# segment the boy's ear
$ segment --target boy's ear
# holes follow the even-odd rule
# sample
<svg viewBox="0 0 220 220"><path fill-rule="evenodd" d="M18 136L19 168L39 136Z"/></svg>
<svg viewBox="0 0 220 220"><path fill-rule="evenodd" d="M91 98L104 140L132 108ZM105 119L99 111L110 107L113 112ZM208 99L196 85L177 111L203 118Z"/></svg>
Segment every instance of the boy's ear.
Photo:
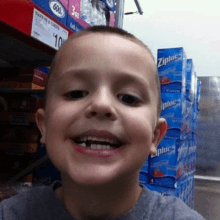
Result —
<svg viewBox="0 0 220 220"><path fill-rule="evenodd" d="M159 118L157 125L155 129L152 143L150 149L150 154L156 154L157 147L160 142L164 137L166 133L167 129L167 124L166 119L162 118Z"/></svg>
<svg viewBox="0 0 220 220"><path fill-rule="evenodd" d="M37 110L36 115L36 122L38 127L40 131L42 136L40 142L43 144L45 144L46 131L45 124L45 111L41 108Z"/></svg>

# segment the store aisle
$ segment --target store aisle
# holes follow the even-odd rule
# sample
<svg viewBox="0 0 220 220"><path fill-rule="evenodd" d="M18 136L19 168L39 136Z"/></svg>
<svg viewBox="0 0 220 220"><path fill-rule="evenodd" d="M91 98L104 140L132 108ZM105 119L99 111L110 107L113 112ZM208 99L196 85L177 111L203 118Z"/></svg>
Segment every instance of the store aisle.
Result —
<svg viewBox="0 0 220 220"><path fill-rule="evenodd" d="M220 218L220 183L210 182L206 181L196 180L195 183L195 204L194 209L202 215L205 219L210 220L219 220Z"/></svg>

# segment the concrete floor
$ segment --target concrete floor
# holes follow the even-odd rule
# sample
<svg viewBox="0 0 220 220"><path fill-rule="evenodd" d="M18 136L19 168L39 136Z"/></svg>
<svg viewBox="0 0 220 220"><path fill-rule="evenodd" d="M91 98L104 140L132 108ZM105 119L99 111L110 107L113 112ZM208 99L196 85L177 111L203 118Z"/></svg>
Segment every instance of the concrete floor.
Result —
<svg viewBox="0 0 220 220"><path fill-rule="evenodd" d="M194 200L195 202L194 209L202 215L205 219L210 220L219 220L220 218L220 183L197 180L195 182L195 193Z"/></svg>

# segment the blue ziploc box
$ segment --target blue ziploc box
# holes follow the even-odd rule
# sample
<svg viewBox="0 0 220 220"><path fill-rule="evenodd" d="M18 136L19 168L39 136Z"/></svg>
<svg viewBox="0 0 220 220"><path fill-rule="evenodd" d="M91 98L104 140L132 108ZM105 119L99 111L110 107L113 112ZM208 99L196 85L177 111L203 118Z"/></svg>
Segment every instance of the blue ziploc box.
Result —
<svg viewBox="0 0 220 220"><path fill-rule="evenodd" d="M188 155L189 163L189 167L188 171L190 175L195 172L195 164L196 154L196 150L195 141L193 140L189 140L190 146L189 145Z"/></svg>
<svg viewBox="0 0 220 220"><path fill-rule="evenodd" d="M191 123L192 127L192 131L195 132L197 128L198 118L198 112L197 105L194 103L193 102L192 109L192 125Z"/></svg>
<svg viewBox="0 0 220 220"><path fill-rule="evenodd" d="M198 119L199 111L196 104L194 106L194 119L197 123L198 121Z"/></svg>
<svg viewBox="0 0 220 220"><path fill-rule="evenodd" d="M186 118L186 98L180 93L161 93L161 116L165 115L169 113L174 113L173 117L181 119L182 118Z"/></svg>
<svg viewBox="0 0 220 220"><path fill-rule="evenodd" d="M194 95L193 93L194 96L194 100L197 95L198 83L198 81L197 83L198 79L196 72L194 72L194 91L193 89Z"/></svg>
<svg viewBox="0 0 220 220"><path fill-rule="evenodd" d="M180 191L180 187L175 188L177 189L171 188L156 186L148 184L146 187L150 190L153 191L160 193L161 195L165 197L170 196L175 197L179 197Z"/></svg>
<svg viewBox="0 0 220 220"><path fill-rule="evenodd" d="M184 159L184 177L186 178L188 176L188 172L189 162L188 157L187 155Z"/></svg>
<svg viewBox="0 0 220 220"><path fill-rule="evenodd" d="M197 130L198 125L198 121L195 120L192 124L192 132L194 132L194 134Z"/></svg>
<svg viewBox="0 0 220 220"><path fill-rule="evenodd" d="M174 139L184 139L185 135L184 136L184 132L186 125L185 121L186 115L186 98L180 93L161 93L161 117L165 118L167 120L168 128L165 138Z"/></svg>
<svg viewBox="0 0 220 220"><path fill-rule="evenodd" d="M196 146L197 145L198 137L197 133L193 132L192 133L192 140L196 141L195 142L194 146L195 145Z"/></svg>
<svg viewBox="0 0 220 220"><path fill-rule="evenodd" d="M34 3L39 7L49 14L64 25L66 26L67 24L68 10L69 0L30 0Z"/></svg>
<svg viewBox="0 0 220 220"><path fill-rule="evenodd" d="M196 72L194 72L194 83L193 96L193 101L191 102L196 103L197 89L198 89L197 80L198 79L197 76Z"/></svg>
<svg viewBox="0 0 220 220"><path fill-rule="evenodd" d="M195 156L194 155L196 154L193 153L189 155L189 175L192 175L194 172L193 165Z"/></svg>
<svg viewBox="0 0 220 220"><path fill-rule="evenodd" d="M194 115L194 111L192 102L191 102L188 100L186 100L186 107L187 105L186 110L186 135L188 139L189 139L193 138L190 136L191 131L192 133L193 127L194 122L195 124Z"/></svg>
<svg viewBox="0 0 220 220"><path fill-rule="evenodd" d="M185 196L186 202L185 202L189 207L190 205L190 199L191 189L191 185L190 176L188 176L186 180L186 187Z"/></svg>
<svg viewBox="0 0 220 220"><path fill-rule="evenodd" d="M189 207L190 193L190 178L189 176L186 180L186 185L185 198L185 202Z"/></svg>
<svg viewBox="0 0 220 220"><path fill-rule="evenodd" d="M188 152L188 156L187 154L188 160L188 164L189 162L188 169L188 174L191 174L192 168L192 161L193 147L192 139L190 140L188 140L189 145Z"/></svg>
<svg viewBox="0 0 220 220"><path fill-rule="evenodd" d="M199 110L200 109L199 106L200 97L201 95L200 96L201 90L201 82L198 78L197 81L197 92L196 99L197 109Z"/></svg>
<svg viewBox="0 0 220 220"><path fill-rule="evenodd" d="M195 75L193 61L192 59L187 59L186 70L186 98L191 101L193 101L195 90Z"/></svg>
<svg viewBox="0 0 220 220"><path fill-rule="evenodd" d="M186 193L187 183L187 179L183 179L185 180L182 180L180 185L181 189L180 199L181 199L185 204L187 199L186 196L187 198Z"/></svg>
<svg viewBox="0 0 220 220"><path fill-rule="evenodd" d="M186 101L186 117L192 117L193 115L193 111L194 111L193 107L193 103L191 101L187 100ZM190 120L192 120L191 118Z"/></svg>
<svg viewBox="0 0 220 220"><path fill-rule="evenodd" d="M197 77L196 72L194 72L194 83L193 96L193 101L191 102L196 103L197 96L198 90L197 92L198 87L197 82L198 78Z"/></svg>
<svg viewBox="0 0 220 220"><path fill-rule="evenodd" d="M149 178L150 180L149 175L149 166L148 159L143 166L141 168L139 174L139 183L146 186L148 183L149 185Z"/></svg>
<svg viewBox="0 0 220 220"><path fill-rule="evenodd" d="M193 174L196 170L196 161L197 153L196 148L197 150L196 141L194 140L192 140L193 146L193 157L192 166Z"/></svg>
<svg viewBox="0 0 220 220"><path fill-rule="evenodd" d="M184 117L182 118L175 118L174 115L174 111L173 113L169 113L165 115L161 116L166 119L167 123L167 131L165 137L165 138L170 139L179 140L177 139L184 140L186 137L186 121Z"/></svg>
<svg viewBox="0 0 220 220"><path fill-rule="evenodd" d="M186 155L188 156L184 159L187 161L187 171L186 176L189 176L191 172L190 171L190 155Z"/></svg>
<svg viewBox="0 0 220 220"><path fill-rule="evenodd" d="M185 131L186 139L190 140L191 138L192 140L192 126L194 125L191 125L195 122L192 122L192 116L188 116L186 119L186 133Z"/></svg>
<svg viewBox="0 0 220 220"><path fill-rule="evenodd" d="M181 46L180 48L176 48L158 49L157 56L157 63L158 73L160 78L161 88L161 92L176 93L181 93L186 94L186 57L184 49Z"/></svg>
<svg viewBox="0 0 220 220"><path fill-rule="evenodd" d="M168 139L163 139L159 145L155 155L150 155L149 160L149 167L150 183L151 185L160 186L171 188L177 188L178 182L178 180L182 175L184 171L183 162L183 158L185 145L185 141L176 140Z"/></svg>
<svg viewBox="0 0 220 220"><path fill-rule="evenodd" d="M192 172L193 174L196 170L196 163L197 153L196 148L197 148L196 144L196 140L192 140L193 146L193 152L192 167Z"/></svg>
<svg viewBox="0 0 220 220"><path fill-rule="evenodd" d="M179 197L184 203L185 197L185 185L183 181L181 181L179 185L180 190Z"/></svg>
<svg viewBox="0 0 220 220"><path fill-rule="evenodd" d="M194 183L193 179L194 179L193 175L190 175L188 179L188 206L191 207L192 205L193 190L194 186L193 187Z"/></svg>
<svg viewBox="0 0 220 220"><path fill-rule="evenodd" d="M188 161L189 163L188 158L188 154L189 146L188 148L189 144L188 140L185 140L185 146L183 155L183 159L184 169L183 174L184 178L182 179L185 179L187 177L188 173L188 165L189 167Z"/></svg>
<svg viewBox="0 0 220 220"><path fill-rule="evenodd" d="M194 195L195 185L195 181L194 176L193 174L192 181L192 195L191 208L194 209Z"/></svg>

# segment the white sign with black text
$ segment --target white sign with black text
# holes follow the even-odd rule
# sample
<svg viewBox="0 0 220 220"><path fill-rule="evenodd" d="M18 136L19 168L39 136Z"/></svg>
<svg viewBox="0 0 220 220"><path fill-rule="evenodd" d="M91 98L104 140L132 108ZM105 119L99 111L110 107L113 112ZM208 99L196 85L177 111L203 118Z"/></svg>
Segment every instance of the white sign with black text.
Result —
<svg viewBox="0 0 220 220"><path fill-rule="evenodd" d="M66 30L56 23L42 13L36 9L34 8L33 18L32 25L31 36L46 44L55 49L58 50L67 39L68 37L68 31Z"/></svg>

